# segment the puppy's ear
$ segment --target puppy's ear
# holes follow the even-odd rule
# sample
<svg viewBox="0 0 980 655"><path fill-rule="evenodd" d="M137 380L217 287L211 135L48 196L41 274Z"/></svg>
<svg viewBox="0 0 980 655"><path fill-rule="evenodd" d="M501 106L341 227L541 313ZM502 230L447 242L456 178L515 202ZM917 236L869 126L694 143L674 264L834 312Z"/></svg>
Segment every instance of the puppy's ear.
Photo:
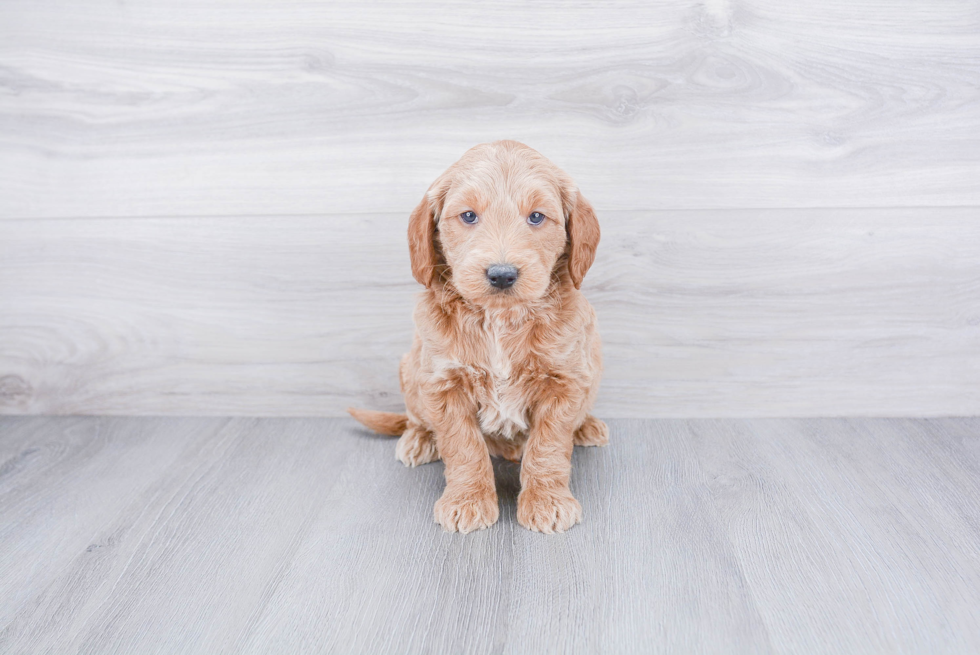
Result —
<svg viewBox="0 0 980 655"><path fill-rule="evenodd" d="M416 280L428 288L432 285L438 267L444 263L436 241L437 223L453 180L454 164L442 174L430 186L422 200L412 213L409 220L408 237L412 273Z"/></svg>
<svg viewBox="0 0 980 655"><path fill-rule="evenodd" d="M598 221L591 203L575 189L573 198L569 204L566 226L569 241L568 252L568 268L571 280L576 288L580 288L586 274L593 263L600 238L600 230Z"/></svg>
<svg viewBox="0 0 980 655"><path fill-rule="evenodd" d="M435 211L427 193L412 213L409 221L408 232L408 240L412 273L415 279L426 287L430 287L438 261L435 244L436 223L435 218Z"/></svg>

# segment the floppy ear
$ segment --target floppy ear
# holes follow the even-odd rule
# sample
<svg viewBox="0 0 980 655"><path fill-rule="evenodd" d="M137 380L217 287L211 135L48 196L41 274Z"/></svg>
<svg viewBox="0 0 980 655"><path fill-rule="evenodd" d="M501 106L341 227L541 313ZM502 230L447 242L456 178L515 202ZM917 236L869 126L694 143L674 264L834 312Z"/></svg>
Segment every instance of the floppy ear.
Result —
<svg viewBox="0 0 980 655"><path fill-rule="evenodd" d="M412 274L417 281L428 288L431 284L438 261L434 240L436 230L435 213L427 193L412 213L409 221L408 232L408 239Z"/></svg>
<svg viewBox="0 0 980 655"><path fill-rule="evenodd" d="M431 184L422 200L412 213L409 220L408 237L412 273L416 280L428 288L432 285L438 267L445 264L436 242L437 222L453 180L454 165L449 168Z"/></svg>
<svg viewBox="0 0 980 655"><path fill-rule="evenodd" d="M574 203L569 210L566 225L569 243L568 268L571 280L576 288L580 288L584 277L594 261L596 251L600 238L600 230L598 221L591 203L576 190Z"/></svg>

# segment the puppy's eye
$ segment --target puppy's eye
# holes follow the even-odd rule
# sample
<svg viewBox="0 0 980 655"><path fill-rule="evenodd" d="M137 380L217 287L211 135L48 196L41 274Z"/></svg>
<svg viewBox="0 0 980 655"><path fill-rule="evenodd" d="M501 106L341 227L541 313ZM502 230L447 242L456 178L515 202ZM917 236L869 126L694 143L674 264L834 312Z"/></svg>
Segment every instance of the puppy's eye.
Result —
<svg viewBox="0 0 980 655"><path fill-rule="evenodd" d="M529 224L537 226L542 224L546 218L545 215L539 212L533 212L528 216L527 220Z"/></svg>
<svg viewBox="0 0 980 655"><path fill-rule="evenodd" d="M478 217L476 213L472 211L467 211L460 214L460 218L464 223L469 224L476 224L478 221Z"/></svg>

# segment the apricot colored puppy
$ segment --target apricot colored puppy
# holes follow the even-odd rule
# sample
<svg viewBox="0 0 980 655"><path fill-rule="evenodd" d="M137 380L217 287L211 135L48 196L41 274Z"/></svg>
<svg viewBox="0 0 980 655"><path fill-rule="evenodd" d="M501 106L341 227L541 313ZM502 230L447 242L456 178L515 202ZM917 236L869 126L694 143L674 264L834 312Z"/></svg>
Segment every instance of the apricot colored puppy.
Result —
<svg viewBox="0 0 980 655"><path fill-rule="evenodd" d="M410 217L408 236L413 276L426 287L415 310L416 331L413 346L401 361L400 379L408 414L349 410L359 421L378 432L400 436L396 451L400 460L410 467L443 458L447 488L435 506L435 520L449 531L469 532L491 526L500 516L490 455L522 461L517 517L522 526L545 533L563 532L581 520L582 508L568 489L573 445L604 445L609 441L607 425L590 415L601 377L601 344L594 311L578 289L595 256L601 232L592 207L568 176L538 152L515 141L500 141L473 147L433 183Z"/></svg>

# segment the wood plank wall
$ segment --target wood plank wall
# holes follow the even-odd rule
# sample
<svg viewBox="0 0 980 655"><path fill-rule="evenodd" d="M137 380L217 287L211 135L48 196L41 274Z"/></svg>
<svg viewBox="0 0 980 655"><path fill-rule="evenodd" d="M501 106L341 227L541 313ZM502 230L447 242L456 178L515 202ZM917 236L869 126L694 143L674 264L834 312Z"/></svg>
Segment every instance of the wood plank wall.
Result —
<svg viewBox="0 0 980 655"><path fill-rule="evenodd" d="M604 242L584 289L597 308L605 341L606 374L597 412L605 416L959 415L980 413L980 5L971 0L913 3L855 0L801 3L782 0L635 2L332 3L279 0L128 3L8 0L0 5L0 413L341 415L346 404L398 409L397 359L410 342L413 293L404 240L407 215L432 179L470 146L498 138L516 138L542 151L576 178L601 215Z"/></svg>

